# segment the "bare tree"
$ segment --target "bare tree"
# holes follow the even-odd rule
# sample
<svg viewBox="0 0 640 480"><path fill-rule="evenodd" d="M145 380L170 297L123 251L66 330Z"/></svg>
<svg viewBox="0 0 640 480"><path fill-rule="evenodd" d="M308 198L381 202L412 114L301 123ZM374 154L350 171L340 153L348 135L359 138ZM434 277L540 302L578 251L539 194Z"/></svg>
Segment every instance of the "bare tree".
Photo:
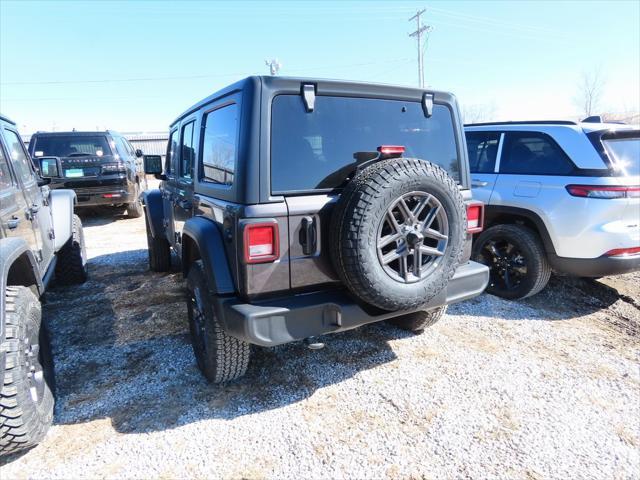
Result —
<svg viewBox="0 0 640 480"><path fill-rule="evenodd" d="M600 107L600 102L606 81L602 75L600 69L595 69L590 72L583 72L580 82L578 94L575 100L576 105L581 108L583 116L586 117L596 114Z"/></svg>
<svg viewBox="0 0 640 480"><path fill-rule="evenodd" d="M489 121L494 120L495 112L496 109L494 104L476 104L472 105L463 105L462 111L463 123L476 123Z"/></svg>

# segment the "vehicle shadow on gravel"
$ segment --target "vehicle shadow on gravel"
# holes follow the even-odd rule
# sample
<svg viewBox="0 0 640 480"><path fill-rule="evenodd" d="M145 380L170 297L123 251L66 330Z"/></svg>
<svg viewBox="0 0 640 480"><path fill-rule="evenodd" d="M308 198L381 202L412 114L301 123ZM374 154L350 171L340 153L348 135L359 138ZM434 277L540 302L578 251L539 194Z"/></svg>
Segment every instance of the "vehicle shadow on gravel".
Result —
<svg viewBox="0 0 640 480"><path fill-rule="evenodd" d="M86 207L77 209L75 213L80 217L84 227L91 226L102 226L121 220L127 219L131 218L127 215L125 206L116 208L114 207Z"/></svg>
<svg viewBox="0 0 640 480"><path fill-rule="evenodd" d="M521 300L507 300L484 293L481 297L477 297L449 309L449 315L489 315L507 320L535 320L554 321L567 320L587 315L610 308L615 303L625 297L616 290L594 280L553 275L545 289L533 297Z"/></svg>
<svg viewBox="0 0 640 480"><path fill-rule="evenodd" d="M57 382L57 397L54 424L78 424L109 417L117 432L132 433L159 431L210 418L228 419L278 408L306 399L319 389L345 380L360 372L395 360L396 356L388 343L389 339L407 337L407 333L383 324L367 326L354 331L333 335L325 339L327 346L320 351L311 351L300 342L269 349L255 347L249 369L245 377L222 385L209 385L197 369L190 342L182 278L177 269L164 275L147 271L147 250L133 250L95 257L90 260L90 279L85 285L51 290L44 312L51 332Z"/></svg>

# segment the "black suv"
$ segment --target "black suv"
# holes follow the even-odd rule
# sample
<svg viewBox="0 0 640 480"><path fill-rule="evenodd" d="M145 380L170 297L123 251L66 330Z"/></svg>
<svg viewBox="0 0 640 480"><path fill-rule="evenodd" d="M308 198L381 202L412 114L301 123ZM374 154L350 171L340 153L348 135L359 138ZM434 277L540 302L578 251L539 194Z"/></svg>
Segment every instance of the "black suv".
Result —
<svg viewBox="0 0 640 480"><path fill-rule="evenodd" d="M488 267L469 261L472 233L482 229L483 204L472 202L464 135L455 98L449 93L370 84L275 77L250 77L221 90L190 108L172 124L164 172L159 158L145 157L145 171L163 179L160 189L144 193L151 270L169 270L171 248L180 260L188 289L188 310L193 346L199 367L210 381L224 381L243 375L249 362L250 344L270 346L348 329L385 319L416 332L437 321L447 304L474 297L483 291L488 281Z"/></svg>
<svg viewBox="0 0 640 480"><path fill-rule="evenodd" d="M37 132L31 138L29 144L29 152L36 160L41 157L59 157L62 168L62 177L52 180L51 187L72 189L77 193L77 207L104 205L113 206L126 205L128 216L139 218L143 212L139 198L140 192L144 190L146 183L142 168L142 152L134 149L122 135L114 131L107 130L102 132Z"/></svg>
<svg viewBox="0 0 640 480"><path fill-rule="evenodd" d="M26 150L14 122L0 115L0 456L36 445L45 435L53 417L53 366L45 324L42 320L40 300L53 277L58 284L83 283L87 277L87 262L81 221L73 212L75 193L65 189L49 190L50 179L42 176L58 176L59 160L53 157L41 157L37 169Z"/></svg>

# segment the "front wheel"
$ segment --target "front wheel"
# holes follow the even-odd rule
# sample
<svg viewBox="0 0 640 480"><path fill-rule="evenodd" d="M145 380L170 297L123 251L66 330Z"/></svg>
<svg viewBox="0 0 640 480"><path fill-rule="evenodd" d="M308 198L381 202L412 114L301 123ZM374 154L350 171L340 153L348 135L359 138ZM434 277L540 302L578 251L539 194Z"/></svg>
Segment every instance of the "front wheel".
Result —
<svg viewBox="0 0 640 480"><path fill-rule="evenodd" d="M217 383L232 380L243 376L247 370L250 357L250 344L227 334L220 320L216 314L213 299L213 294L209 287L202 261L198 260L191 266L187 279L187 285L188 295L187 300L188 314L192 344L198 366L208 381L212 383Z"/></svg>
<svg viewBox="0 0 640 480"><path fill-rule="evenodd" d="M150 219L147 217L145 221L148 249L148 261L150 270L156 272L165 272L171 270L171 257L170 246L166 238L158 236L160 235L153 236L149 225Z"/></svg>
<svg viewBox="0 0 640 480"><path fill-rule="evenodd" d="M41 322L41 306L39 300L29 288L21 286L6 287L5 300L6 337L1 347L6 353L6 367L2 373L3 383L0 387L0 455L12 453L35 445L43 439L52 421L54 401L53 366L46 329Z"/></svg>
<svg viewBox="0 0 640 480"><path fill-rule="evenodd" d="M539 237L529 228L519 225L505 224L492 227L486 230L473 242L472 259L486 265L490 268L490 280L487 289L488 293L507 299L521 299L534 295L543 289L550 279L551 270Z"/></svg>

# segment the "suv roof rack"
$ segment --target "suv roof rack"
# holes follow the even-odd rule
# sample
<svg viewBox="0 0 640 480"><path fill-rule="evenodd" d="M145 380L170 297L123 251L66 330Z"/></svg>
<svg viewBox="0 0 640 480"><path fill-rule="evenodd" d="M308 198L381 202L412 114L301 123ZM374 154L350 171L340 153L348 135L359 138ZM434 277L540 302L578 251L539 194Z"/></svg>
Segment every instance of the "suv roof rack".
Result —
<svg viewBox="0 0 640 480"><path fill-rule="evenodd" d="M577 122L572 121L558 120L536 120L534 121L514 121L492 122L488 122L474 123L464 124L465 127L470 126L480 126L503 125L518 125L535 124L539 125L543 124L558 125L578 125Z"/></svg>

